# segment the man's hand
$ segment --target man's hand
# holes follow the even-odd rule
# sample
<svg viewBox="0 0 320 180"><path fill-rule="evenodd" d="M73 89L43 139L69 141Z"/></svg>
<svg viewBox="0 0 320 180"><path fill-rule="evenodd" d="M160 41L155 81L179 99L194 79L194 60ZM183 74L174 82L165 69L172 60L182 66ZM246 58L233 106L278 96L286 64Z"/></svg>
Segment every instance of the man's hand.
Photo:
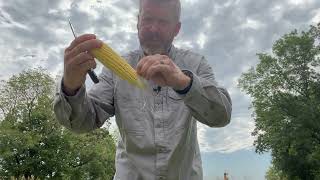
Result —
<svg viewBox="0 0 320 180"><path fill-rule="evenodd" d="M85 34L80 36L73 40L70 46L65 49L64 56L64 73L63 78L64 92L68 95L74 95L79 88L84 84L87 72L89 70L96 67L96 63L93 56L89 52L93 49L102 47L102 42L96 39L96 36L92 34Z"/></svg>
<svg viewBox="0 0 320 180"><path fill-rule="evenodd" d="M150 80L154 81L157 85L164 86L169 86L176 90L181 90L185 88L189 85L191 79L183 73L180 69L168 56L156 54L157 55L147 56L141 59L137 65L137 73L141 76L148 80Z"/></svg>

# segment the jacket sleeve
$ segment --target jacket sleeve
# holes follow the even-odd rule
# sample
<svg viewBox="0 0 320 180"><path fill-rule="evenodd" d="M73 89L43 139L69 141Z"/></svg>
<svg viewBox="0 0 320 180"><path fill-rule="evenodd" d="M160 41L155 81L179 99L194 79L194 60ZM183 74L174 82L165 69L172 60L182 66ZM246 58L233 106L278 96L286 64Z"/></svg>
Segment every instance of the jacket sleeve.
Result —
<svg viewBox="0 0 320 180"><path fill-rule="evenodd" d="M53 106L56 119L64 126L68 129L74 132L79 133L88 132L100 127L101 127L106 120L114 115L113 96L113 91L114 87L113 80L113 75L109 69L103 68L102 72L99 77L100 82L93 85L89 92L86 92L86 88L84 84L77 92L75 96L68 96L63 92L62 87L63 86L62 81L58 84L54 102Z"/></svg>
<svg viewBox="0 0 320 180"><path fill-rule="evenodd" d="M211 127L221 127L225 126L230 122L232 109L232 105L231 98L225 88L219 87L216 81L211 67L203 56L198 67L197 72L191 72L193 75L193 82L191 87L189 91L185 95L181 95L186 105L191 111L191 113L198 121Z"/></svg>

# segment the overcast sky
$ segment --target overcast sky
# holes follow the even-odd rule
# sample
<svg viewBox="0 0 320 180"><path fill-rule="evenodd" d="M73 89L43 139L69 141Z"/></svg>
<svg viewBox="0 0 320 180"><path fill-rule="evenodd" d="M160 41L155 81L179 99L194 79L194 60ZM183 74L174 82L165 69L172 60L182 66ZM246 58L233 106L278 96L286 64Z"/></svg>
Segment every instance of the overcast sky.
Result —
<svg viewBox="0 0 320 180"><path fill-rule="evenodd" d="M271 52L272 45L278 38L294 29L305 30L311 25L320 21L320 0L314 0L182 0L182 29L174 44L178 47L192 50L204 55L212 66L218 83L226 87L231 95L233 103L232 121L227 127L218 129L210 129L199 124L199 131L198 136L200 143L206 179L219 179L222 171L228 171L234 179L262 179L270 160L269 155L259 156L254 153L253 143L254 139L250 134L255 126L250 114L250 98L237 88L237 80L242 73L258 63L256 53L263 52ZM63 66L63 50L72 41L73 37L66 20L70 18L74 25L77 34L94 33L121 54L138 48L136 24L136 18L138 11L138 1L104 0L50 0L12 0L8 1L0 0L0 79L8 79L11 75L16 74L26 69L40 66L46 68L54 76L62 74ZM261 169L257 175L249 174L252 167L245 169L240 162L244 162L243 157L247 157L248 163L257 163L256 167ZM95 70L99 73L101 65ZM217 162L225 165L218 167ZM232 156L234 159L225 159ZM87 81L89 87L91 82Z"/></svg>

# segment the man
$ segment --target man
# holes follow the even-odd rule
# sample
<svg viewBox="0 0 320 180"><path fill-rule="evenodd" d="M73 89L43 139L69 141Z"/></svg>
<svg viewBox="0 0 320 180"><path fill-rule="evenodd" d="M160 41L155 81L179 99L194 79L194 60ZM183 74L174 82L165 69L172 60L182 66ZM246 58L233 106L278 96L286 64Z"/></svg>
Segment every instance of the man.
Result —
<svg viewBox="0 0 320 180"><path fill-rule="evenodd" d="M181 26L180 19L180 0L140 0L140 8L137 26L141 49L129 53L123 57L137 70L138 74L151 82L147 85L155 89L153 93L148 93L130 85L113 74L109 69L104 68L99 77L100 82L96 84L87 92L84 84L87 71L96 66L94 59L88 51L101 46L101 41L97 40L94 35L83 35L75 39L65 51L64 63L65 63L63 79L58 89L54 106L56 116L61 124L76 132L87 132L102 126L105 120L114 115L121 137L117 145L116 158L116 173L114 179L127 180L154 180L159 179L182 180L202 180L202 171L200 153L197 138L196 123L198 121L212 127L221 127L226 125L230 122L231 110L231 100L226 90L218 87L211 68L203 56L189 51L178 49L172 45L173 39L179 32Z"/></svg>

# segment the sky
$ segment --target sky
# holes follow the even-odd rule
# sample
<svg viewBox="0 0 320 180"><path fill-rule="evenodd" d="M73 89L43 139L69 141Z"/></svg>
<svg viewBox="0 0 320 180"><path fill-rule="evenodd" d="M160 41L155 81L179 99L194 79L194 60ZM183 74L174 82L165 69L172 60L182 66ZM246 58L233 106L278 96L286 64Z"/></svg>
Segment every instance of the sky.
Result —
<svg viewBox="0 0 320 180"><path fill-rule="evenodd" d="M229 91L233 102L233 109L231 123L223 128L209 128L198 123L198 137L202 156L204 175L204 180L215 180L222 179L224 171L228 173L231 180L262 180L271 162L270 153L260 155L255 153L253 144L254 138L250 135L254 128L254 121L251 116L250 97L240 90L237 86L237 81L242 73L258 63L257 53L263 52L271 53L272 44L283 35L295 29L305 30L311 25L320 22L320 0L315 0L181 0L182 6L182 13L181 18L182 28L174 43L177 47L191 50L204 55L213 68L217 82ZM78 35L85 33L93 33L121 54L138 48L136 24L138 9L138 0L53 0L12 0L8 1L0 0L0 80L6 80L11 76L29 68L43 67L54 77L63 75L63 52L73 39L67 20L70 18ZM99 73L102 69L100 64L95 71ZM93 83L89 80L86 81L88 88Z"/></svg>

